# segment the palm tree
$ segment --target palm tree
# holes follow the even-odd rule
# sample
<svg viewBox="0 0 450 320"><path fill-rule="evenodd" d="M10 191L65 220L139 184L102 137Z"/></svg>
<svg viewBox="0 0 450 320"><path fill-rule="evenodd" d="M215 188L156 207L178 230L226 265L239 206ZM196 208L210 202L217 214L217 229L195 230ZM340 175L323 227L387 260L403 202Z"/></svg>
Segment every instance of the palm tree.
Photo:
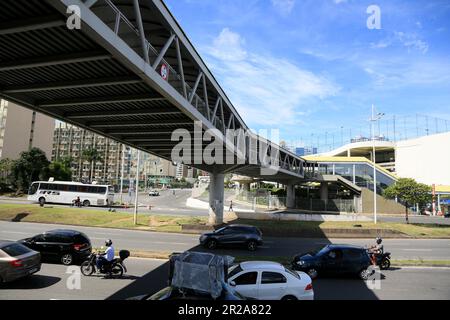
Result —
<svg viewBox="0 0 450 320"><path fill-rule="evenodd" d="M96 149L92 147L89 147L89 148L83 151L82 157L84 161L86 161L90 163L89 181L92 182L94 165L98 162L103 162L100 152Z"/></svg>

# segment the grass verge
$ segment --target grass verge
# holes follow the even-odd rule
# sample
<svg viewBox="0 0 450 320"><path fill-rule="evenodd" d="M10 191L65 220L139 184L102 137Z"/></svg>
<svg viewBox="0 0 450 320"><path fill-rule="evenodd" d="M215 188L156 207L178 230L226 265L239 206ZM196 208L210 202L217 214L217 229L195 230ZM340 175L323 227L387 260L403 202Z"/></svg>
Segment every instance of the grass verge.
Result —
<svg viewBox="0 0 450 320"><path fill-rule="evenodd" d="M55 207L48 205L43 208L37 205L5 204L0 204L0 220L74 225L98 227L105 227L166 232L181 232L184 224L194 225L207 223L207 217L160 215L139 215L137 224L135 227L132 214L121 212L108 212L104 210L94 210L83 208ZM360 230L365 229L394 230L415 238L450 238L450 225L426 224L380 223L376 224L369 222L326 222L304 221L245 220L240 219L230 222L237 223L249 224L259 227L263 230L276 230L281 231L281 236L285 232L293 231L299 234L303 231L309 231L315 234L323 234L322 230L339 229L345 229Z"/></svg>

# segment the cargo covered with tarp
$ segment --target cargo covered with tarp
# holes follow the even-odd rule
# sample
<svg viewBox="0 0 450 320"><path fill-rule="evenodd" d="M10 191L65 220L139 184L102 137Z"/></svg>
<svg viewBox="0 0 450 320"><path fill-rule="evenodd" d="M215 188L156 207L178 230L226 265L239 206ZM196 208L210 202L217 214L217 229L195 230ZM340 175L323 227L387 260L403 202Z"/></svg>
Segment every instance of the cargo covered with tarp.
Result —
<svg viewBox="0 0 450 320"><path fill-rule="evenodd" d="M228 267L232 265L234 258L230 256L221 256L208 253L190 252L189 251L180 254L172 255L170 261L170 285L179 289L191 289L196 291L210 294L213 299L217 298L221 295L223 286L227 279Z"/></svg>

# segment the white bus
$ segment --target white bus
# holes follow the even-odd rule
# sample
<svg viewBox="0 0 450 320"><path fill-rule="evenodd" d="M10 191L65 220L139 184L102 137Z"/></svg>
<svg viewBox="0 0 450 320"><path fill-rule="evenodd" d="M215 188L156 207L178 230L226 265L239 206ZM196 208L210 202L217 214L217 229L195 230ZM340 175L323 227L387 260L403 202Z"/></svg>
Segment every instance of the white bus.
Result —
<svg viewBox="0 0 450 320"><path fill-rule="evenodd" d="M31 184L28 194L28 200L41 203L40 204L50 203L67 204L72 204L79 196L82 206L103 206L112 205L114 202L114 188L109 185L85 184L77 182L51 181L38 181Z"/></svg>

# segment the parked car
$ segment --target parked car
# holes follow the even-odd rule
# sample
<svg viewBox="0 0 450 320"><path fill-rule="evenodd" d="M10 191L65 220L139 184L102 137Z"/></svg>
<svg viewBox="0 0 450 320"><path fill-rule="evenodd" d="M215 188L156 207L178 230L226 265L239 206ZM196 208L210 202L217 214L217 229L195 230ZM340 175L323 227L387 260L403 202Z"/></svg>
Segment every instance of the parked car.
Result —
<svg viewBox="0 0 450 320"><path fill-rule="evenodd" d="M0 240L0 283L13 281L33 274L39 271L41 267L41 260L40 253L32 250L21 244L16 242Z"/></svg>
<svg viewBox="0 0 450 320"><path fill-rule="evenodd" d="M214 249L218 246L234 246L238 245L242 246L246 246L247 250L254 251L258 248L257 247L263 244L262 233L259 229L253 226L245 225L230 225L221 228L213 232L209 233L205 233L201 235L200 239L200 244L204 246L209 249Z"/></svg>
<svg viewBox="0 0 450 320"><path fill-rule="evenodd" d="M191 289L180 289L170 286L169 286L156 293L152 294L139 296L128 299L130 300L213 300L209 293ZM239 294L238 292L228 285L224 283L222 293L216 300L248 300L247 298Z"/></svg>
<svg viewBox="0 0 450 320"><path fill-rule="evenodd" d="M371 261L366 249L362 247L350 245L337 245L331 244L326 246L319 251L296 255L293 259L292 264L293 270L304 271L313 279L318 277L318 275L331 275L354 274L365 280L372 274L368 269L371 265Z"/></svg>
<svg viewBox="0 0 450 320"><path fill-rule="evenodd" d="M160 195L159 191L155 190L151 190L149 193L149 196L160 196Z"/></svg>
<svg viewBox="0 0 450 320"><path fill-rule="evenodd" d="M59 261L65 265L70 265L76 262L81 262L88 258L92 251L91 243L88 237L84 233L73 230L53 230L32 237L21 240L21 243L33 250L40 252L43 261Z"/></svg>
<svg viewBox="0 0 450 320"><path fill-rule="evenodd" d="M228 283L238 292L244 296L260 300L314 300L314 293L311 279L306 273L293 271L276 262L255 261L253 262L243 262L233 266L229 269L228 278Z"/></svg>

